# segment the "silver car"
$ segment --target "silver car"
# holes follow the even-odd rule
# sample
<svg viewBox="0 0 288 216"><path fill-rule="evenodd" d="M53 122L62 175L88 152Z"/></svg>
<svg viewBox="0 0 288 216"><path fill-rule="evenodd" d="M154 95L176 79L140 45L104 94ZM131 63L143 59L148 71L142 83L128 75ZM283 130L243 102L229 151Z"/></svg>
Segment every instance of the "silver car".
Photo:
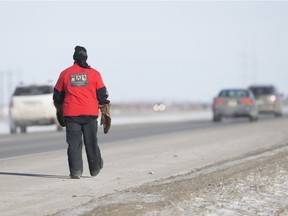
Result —
<svg viewBox="0 0 288 216"><path fill-rule="evenodd" d="M271 85L254 85L249 87L249 88L253 93L256 99L259 110L259 113L268 113L273 114L277 117L278 116L282 116L282 107L281 94L279 94L275 86Z"/></svg>
<svg viewBox="0 0 288 216"><path fill-rule="evenodd" d="M258 107L256 103L256 101L252 92L248 89L237 88L237 89L222 89L216 98L215 96L212 107L213 111L213 121L218 122L224 117L230 118L243 117L247 117L251 120L249 121L254 121L258 120Z"/></svg>

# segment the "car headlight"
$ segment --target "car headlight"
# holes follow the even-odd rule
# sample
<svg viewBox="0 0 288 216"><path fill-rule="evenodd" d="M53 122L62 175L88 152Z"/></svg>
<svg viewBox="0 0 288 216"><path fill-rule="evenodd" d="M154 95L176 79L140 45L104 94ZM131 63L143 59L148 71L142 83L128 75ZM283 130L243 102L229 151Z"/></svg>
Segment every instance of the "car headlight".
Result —
<svg viewBox="0 0 288 216"><path fill-rule="evenodd" d="M275 102L277 98L276 97L275 95L272 95L270 98L271 101L274 102Z"/></svg>

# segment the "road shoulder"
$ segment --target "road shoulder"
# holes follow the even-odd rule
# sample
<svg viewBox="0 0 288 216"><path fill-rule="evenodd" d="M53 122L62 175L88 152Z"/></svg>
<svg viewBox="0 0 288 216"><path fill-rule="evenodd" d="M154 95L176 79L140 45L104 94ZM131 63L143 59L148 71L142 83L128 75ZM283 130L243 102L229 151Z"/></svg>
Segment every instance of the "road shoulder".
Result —
<svg viewBox="0 0 288 216"><path fill-rule="evenodd" d="M109 195L93 201L95 206L92 210L86 212L83 216L93 216L100 215L102 216L135 215L210 215L208 214L227 216L232 215L266 215L283 216L288 214L288 203L286 198L288 194L288 172L287 168L288 158L288 147L284 146L276 150L269 151L244 158L206 167L181 176L173 177L148 183L136 188L131 188L113 195Z"/></svg>

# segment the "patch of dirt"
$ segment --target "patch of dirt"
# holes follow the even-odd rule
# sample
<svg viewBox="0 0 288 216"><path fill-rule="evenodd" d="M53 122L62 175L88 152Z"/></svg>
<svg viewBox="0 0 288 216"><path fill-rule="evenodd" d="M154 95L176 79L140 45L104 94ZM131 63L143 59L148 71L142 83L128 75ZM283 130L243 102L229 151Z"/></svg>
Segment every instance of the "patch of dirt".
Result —
<svg viewBox="0 0 288 216"><path fill-rule="evenodd" d="M154 215L179 215L183 216L200 215L219 215L223 216L238 215L253 216L257 215L266 216L281 216L288 215L288 170L287 166L288 162L288 152L284 151L273 155L267 156L259 158L225 168L210 172L203 172L203 170L198 170L181 177L173 177L145 184L137 188L134 188L103 197L95 201L95 209L84 214L84 216L117 216L121 215L130 216L141 215L145 216Z"/></svg>

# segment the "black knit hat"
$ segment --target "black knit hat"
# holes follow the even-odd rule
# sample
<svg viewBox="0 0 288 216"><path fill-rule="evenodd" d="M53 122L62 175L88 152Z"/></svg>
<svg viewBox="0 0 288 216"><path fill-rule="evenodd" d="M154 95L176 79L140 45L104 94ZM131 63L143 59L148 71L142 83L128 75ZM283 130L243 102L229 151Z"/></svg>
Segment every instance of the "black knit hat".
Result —
<svg viewBox="0 0 288 216"><path fill-rule="evenodd" d="M87 52L85 48L80 46L76 46L74 50L75 50L73 57L73 58L75 61L80 60L87 60L88 57Z"/></svg>

